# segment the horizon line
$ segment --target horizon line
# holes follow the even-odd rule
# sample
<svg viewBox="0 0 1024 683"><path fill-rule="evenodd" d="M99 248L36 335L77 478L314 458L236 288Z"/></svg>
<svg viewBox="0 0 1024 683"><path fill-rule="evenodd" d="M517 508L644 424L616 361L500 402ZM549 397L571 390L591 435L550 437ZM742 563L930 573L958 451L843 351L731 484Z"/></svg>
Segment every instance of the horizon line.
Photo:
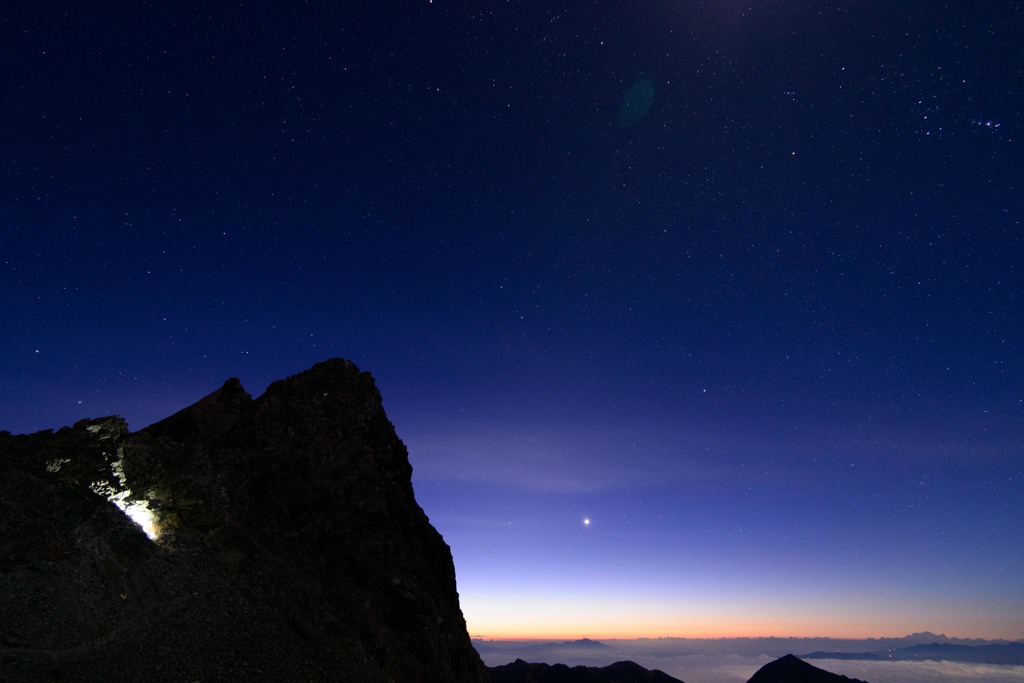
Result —
<svg viewBox="0 0 1024 683"><path fill-rule="evenodd" d="M871 640L902 640L917 637L933 637L947 640L978 641L1004 641L1008 643L1024 643L1024 637L1015 637L951 636L945 634L928 631L922 631L896 636L887 635L857 636L798 635L710 635L706 636L680 635L647 636L639 635L605 635L601 636L587 635L563 635L529 636L470 634L470 640L497 642L525 642L546 643L555 642L572 644L583 641L665 640L814 640L860 641Z"/></svg>

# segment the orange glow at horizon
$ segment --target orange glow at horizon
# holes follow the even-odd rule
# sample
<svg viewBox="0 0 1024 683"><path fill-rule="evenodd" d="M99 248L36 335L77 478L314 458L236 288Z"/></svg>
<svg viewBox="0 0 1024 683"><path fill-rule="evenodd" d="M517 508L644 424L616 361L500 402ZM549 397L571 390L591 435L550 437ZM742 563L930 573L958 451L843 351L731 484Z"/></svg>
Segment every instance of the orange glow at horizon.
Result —
<svg viewBox="0 0 1024 683"><path fill-rule="evenodd" d="M705 640L735 638L803 638L826 637L841 639L862 639L882 637L901 637L912 631L877 634L860 628L821 630L817 629L797 630L781 626L777 621L761 623L748 622L729 624L723 623L696 625L678 625L666 628L632 627L619 624L592 624L578 627L564 626L528 628L513 628L469 629L473 638L488 640L523 641L570 641L586 638L594 640L616 640L678 638Z"/></svg>
<svg viewBox="0 0 1024 683"><path fill-rule="evenodd" d="M718 618L703 614L699 619L686 620L677 618L644 618L636 616L615 615L610 618L600 618L592 614L581 617L577 615L555 618L547 614L537 619L469 620L469 628L474 637L499 640L574 640L582 638L603 639L669 638L673 637L698 639L776 637L814 637L859 638L876 637L881 635L867 623L793 616L786 618L737 618L729 614ZM913 629L894 635L907 635Z"/></svg>
<svg viewBox="0 0 1024 683"><path fill-rule="evenodd" d="M856 640L899 638L916 633L928 631L960 638L973 638L997 640L1020 640L1020 636L1005 632L997 633L972 631L966 632L938 627L909 627L901 629L883 625L878 631L861 628L791 630L781 626L777 621L762 626L751 623L711 626L704 628L692 625L666 630L635 628L624 628L620 626L593 624L578 628L547 628L523 629L509 628L477 629L470 626L470 638L481 640L510 641L573 641L585 638L596 640L670 639L674 638L700 640L782 638L824 638Z"/></svg>
<svg viewBox="0 0 1024 683"><path fill-rule="evenodd" d="M532 640L569 641L581 639L612 640L673 638L704 639L743 638L823 638L850 639L895 638L927 631L954 637L1000 639L1015 639L1021 636L1019 625L1014 623L1009 612L1003 620L984 610L929 609L912 614L901 614L898 609L881 609L878 604L847 605L833 604L814 609L806 606L770 604L742 605L735 602L714 606L707 604L685 610L671 600L654 603L645 600L620 602L609 598L590 600L559 599L549 596L541 601L496 599L479 606L473 599L465 600L463 607L471 637L488 640Z"/></svg>

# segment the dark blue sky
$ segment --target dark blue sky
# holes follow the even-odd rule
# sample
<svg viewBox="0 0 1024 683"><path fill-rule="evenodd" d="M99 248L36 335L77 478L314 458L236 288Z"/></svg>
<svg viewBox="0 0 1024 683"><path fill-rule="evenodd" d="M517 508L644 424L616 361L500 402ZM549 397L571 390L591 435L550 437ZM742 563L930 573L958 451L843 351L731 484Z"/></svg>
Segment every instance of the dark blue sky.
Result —
<svg viewBox="0 0 1024 683"><path fill-rule="evenodd" d="M102 0L85 7L43 2L6 10L0 21L0 287L1 428L22 433L116 412L142 428L239 375L251 393L330 356L346 356L377 377L390 417L411 451L418 499L453 547L470 630L486 635L893 635L927 629L961 635L1024 637L1024 287L1021 221L1024 216L1024 7L1018 2L593 2L558 5L514 2L206 3L202 7Z"/></svg>

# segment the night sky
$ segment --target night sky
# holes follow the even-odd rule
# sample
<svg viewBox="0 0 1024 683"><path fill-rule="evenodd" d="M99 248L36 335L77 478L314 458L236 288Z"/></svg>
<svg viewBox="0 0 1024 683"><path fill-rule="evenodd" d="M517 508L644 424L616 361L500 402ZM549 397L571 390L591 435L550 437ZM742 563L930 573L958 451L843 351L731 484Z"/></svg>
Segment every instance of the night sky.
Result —
<svg viewBox="0 0 1024 683"><path fill-rule="evenodd" d="M469 632L488 637L583 637L788 635L895 636L924 629L960 636L1024 638L1024 4L1017 2L722 0L659 2L350 2L43 2L6 6L0 16L0 427L19 434L116 412L138 429L195 401L237 375L252 393L331 356L347 357L375 376L390 418L410 451L417 499L453 549Z"/></svg>

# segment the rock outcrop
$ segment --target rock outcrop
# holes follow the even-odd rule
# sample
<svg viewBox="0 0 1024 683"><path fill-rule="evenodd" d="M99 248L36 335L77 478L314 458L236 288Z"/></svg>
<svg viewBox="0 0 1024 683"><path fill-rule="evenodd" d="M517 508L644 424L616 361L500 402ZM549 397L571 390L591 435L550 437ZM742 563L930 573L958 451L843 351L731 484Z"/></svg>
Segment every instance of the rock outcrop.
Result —
<svg viewBox="0 0 1024 683"><path fill-rule="evenodd" d="M649 670L631 661L620 661L604 667L569 666L561 664L528 663L518 659L510 664L490 668L493 683L683 683L683 682L658 670Z"/></svg>
<svg viewBox="0 0 1024 683"><path fill-rule="evenodd" d="M486 681L489 675L470 642L459 605L451 552L414 499L407 451L386 416L371 376L345 360L331 360L275 384L254 401L234 378L195 405L133 434L119 417L85 421L57 431L22 436L0 435L0 680L109 681L125 680ZM151 541L118 507L150 525Z"/></svg>
<svg viewBox="0 0 1024 683"><path fill-rule="evenodd" d="M793 655L789 654L762 666L747 683L866 683L858 679L853 679L815 667Z"/></svg>

